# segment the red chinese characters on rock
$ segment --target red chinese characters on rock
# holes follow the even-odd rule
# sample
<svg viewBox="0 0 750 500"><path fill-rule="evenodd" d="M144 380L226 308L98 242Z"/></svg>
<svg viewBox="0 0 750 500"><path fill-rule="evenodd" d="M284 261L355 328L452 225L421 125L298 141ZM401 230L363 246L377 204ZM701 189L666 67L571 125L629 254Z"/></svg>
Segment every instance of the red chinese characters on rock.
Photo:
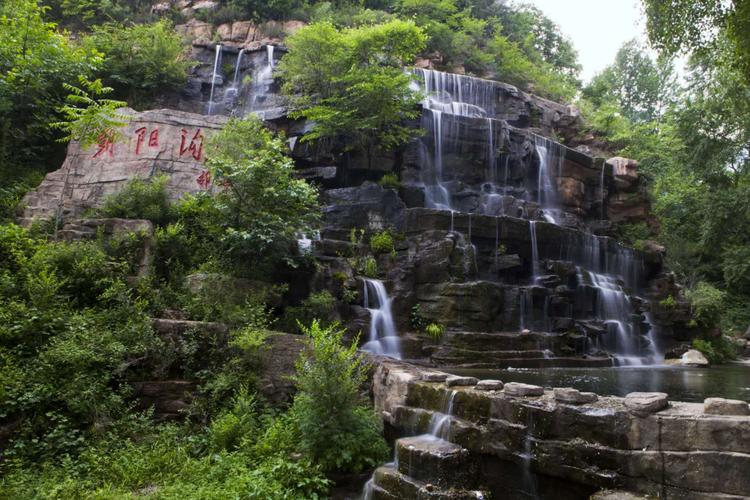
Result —
<svg viewBox="0 0 750 500"><path fill-rule="evenodd" d="M114 135L112 131L106 131L98 136L97 141L97 151L93 154L93 158L98 158L105 155L111 158L115 157L114 156Z"/></svg>
<svg viewBox="0 0 750 500"><path fill-rule="evenodd" d="M136 145L135 152L137 155L141 153L144 142L146 142L147 127L141 127L135 130L136 136ZM157 128L148 133L148 140L147 144L149 148L159 147L159 129Z"/></svg>
<svg viewBox="0 0 750 500"><path fill-rule="evenodd" d="M204 170L201 174L196 180L197 184L203 189L206 190L210 187L211 183L211 174L209 170Z"/></svg>
<svg viewBox="0 0 750 500"><path fill-rule="evenodd" d="M179 156L190 155L195 160L200 162L203 158L203 149L204 135L201 129L199 127L189 140L188 144L188 138L191 137L187 129L181 129L181 140L179 152Z"/></svg>

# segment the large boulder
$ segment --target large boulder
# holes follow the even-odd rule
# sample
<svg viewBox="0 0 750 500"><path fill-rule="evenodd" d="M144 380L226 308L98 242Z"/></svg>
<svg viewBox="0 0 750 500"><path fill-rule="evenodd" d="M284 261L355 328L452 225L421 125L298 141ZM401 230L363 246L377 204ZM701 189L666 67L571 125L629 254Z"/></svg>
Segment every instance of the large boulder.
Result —
<svg viewBox="0 0 750 500"><path fill-rule="evenodd" d="M161 173L168 173L167 189L171 198L176 199L185 194L214 189L209 175L204 166L206 139L222 127L226 121L226 117L201 115L164 109L139 112L125 110L130 122L120 131L121 138L115 141L103 140L89 148L83 148L78 142L71 142L65 161L60 169L48 174L38 188L28 193L21 202L24 207L22 222L28 224L34 219L60 217L70 219L90 208L100 206L106 196L118 191L131 180L135 178L147 179Z"/></svg>

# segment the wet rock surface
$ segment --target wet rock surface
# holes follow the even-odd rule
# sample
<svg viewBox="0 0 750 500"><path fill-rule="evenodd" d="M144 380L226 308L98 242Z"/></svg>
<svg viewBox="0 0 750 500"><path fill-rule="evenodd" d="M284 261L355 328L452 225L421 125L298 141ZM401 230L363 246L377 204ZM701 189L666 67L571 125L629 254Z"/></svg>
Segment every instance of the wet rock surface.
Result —
<svg viewBox="0 0 750 500"><path fill-rule="evenodd" d="M626 398L600 396L596 401L579 404L560 404L552 390L534 398L511 397L507 393L466 388L457 392L443 384L420 382L415 367L387 361L378 367L379 381L386 383L389 378L399 379L407 372L413 379L403 396L389 408L394 428L413 435L427 432L434 415L442 415L449 395L453 394L449 434L451 443L469 452L468 463L481 463L474 484L482 484L484 492L503 498L516 491L519 499L530 494L529 485L536 484L537 495L546 498L586 498L603 489L612 489L603 498L634 498L662 496L700 499L741 497L750 491L750 478L744 472L750 464L750 416L711 415L704 412L704 405L692 403L667 403L666 394L633 394ZM407 496L383 496L378 498L417 498L416 491L425 484L400 472L409 468L399 455L399 485L406 481L418 486L408 490L386 490L408 492ZM632 411L636 406L639 410L660 411L637 417ZM455 475L461 464L448 473Z"/></svg>

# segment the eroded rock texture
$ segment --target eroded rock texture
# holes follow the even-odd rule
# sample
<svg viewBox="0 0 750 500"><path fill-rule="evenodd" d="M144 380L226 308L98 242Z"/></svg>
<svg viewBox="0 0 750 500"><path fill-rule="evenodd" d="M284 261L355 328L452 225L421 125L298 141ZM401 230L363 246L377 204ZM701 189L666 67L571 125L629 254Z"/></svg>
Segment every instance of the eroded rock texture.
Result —
<svg viewBox="0 0 750 500"><path fill-rule="evenodd" d="M61 168L47 175L39 187L26 195L23 200L23 219L28 222L36 218L72 218L90 208L100 206L107 195L117 192L130 180L136 178L146 179L165 173L168 177L167 189L174 200L186 194L212 188L210 176L204 167L206 139L226 122L226 118L219 116L209 117L167 109L141 112L128 111L131 118L127 126L120 130L121 137L113 142L105 139L85 150L76 142L70 143L67 157Z"/></svg>

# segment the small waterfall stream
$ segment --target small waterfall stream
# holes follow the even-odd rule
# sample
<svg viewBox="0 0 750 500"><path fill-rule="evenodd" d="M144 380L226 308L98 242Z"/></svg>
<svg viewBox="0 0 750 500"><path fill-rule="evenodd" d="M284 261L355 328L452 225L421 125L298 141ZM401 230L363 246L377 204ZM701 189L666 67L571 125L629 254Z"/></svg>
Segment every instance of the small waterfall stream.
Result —
<svg viewBox="0 0 750 500"><path fill-rule="evenodd" d="M222 52L223 48L221 44L217 44L215 48L215 55L214 62L211 79L211 83L208 106L207 112L208 116L212 114L214 105L214 96L217 80L219 80L219 84L223 83L222 77L218 74L218 70L221 62Z"/></svg>
<svg viewBox="0 0 750 500"><path fill-rule="evenodd" d="M361 348L372 353L392 357L396 359L401 359L400 342L395 326L391 309L391 301L387 294L386 288L381 280L365 278L363 289L363 305L370 313L370 325L368 341Z"/></svg>

